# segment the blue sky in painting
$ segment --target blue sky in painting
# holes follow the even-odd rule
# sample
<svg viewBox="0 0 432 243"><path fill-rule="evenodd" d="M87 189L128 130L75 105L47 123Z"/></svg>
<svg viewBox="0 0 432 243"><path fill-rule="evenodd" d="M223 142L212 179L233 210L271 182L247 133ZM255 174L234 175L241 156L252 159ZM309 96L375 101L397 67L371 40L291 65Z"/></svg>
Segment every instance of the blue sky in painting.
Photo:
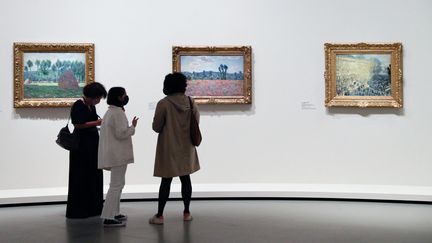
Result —
<svg viewBox="0 0 432 243"><path fill-rule="evenodd" d="M65 61L76 61L85 63L86 59L86 57L85 53L39 53L26 52L28 53L24 53L24 62L25 64L28 60L32 60L33 62L38 59L41 60L49 60L53 63L54 63L58 60Z"/></svg>
<svg viewBox="0 0 432 243"><path fill-rule="evenodd" d="M345 57L350 57L354 58L359 59L373 60L376 59L380 61L382 66L388 66L391 62L391 55L389 54L351 54L347 55L343 54L339 54L336 56Z"/></svg>
<svg viewBox="0 0 432 243"><path fill-rule="evenodd" d="M240 72L244 72L244 56L181 56L180 63L181 61L181 72L195 72L210 71L219 72L218 68L220 64L224 64L228 66L227 72L230 73Z"/></svg>

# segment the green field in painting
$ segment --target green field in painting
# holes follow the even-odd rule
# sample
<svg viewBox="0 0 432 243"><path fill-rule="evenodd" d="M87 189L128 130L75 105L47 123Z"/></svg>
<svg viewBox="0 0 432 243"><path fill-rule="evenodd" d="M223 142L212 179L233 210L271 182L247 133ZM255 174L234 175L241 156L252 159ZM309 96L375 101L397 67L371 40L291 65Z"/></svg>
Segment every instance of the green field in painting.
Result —
<svg viewBox="0 0 432 243"><path fill-rule="evenodd" d="M81 83L79 84L80 88L78 89L62 89L58 87L57 83L41 83L37 84L25 84L24 87L24 97L27 98L78 98L82 96L82 86L85 84Z"/></svg>

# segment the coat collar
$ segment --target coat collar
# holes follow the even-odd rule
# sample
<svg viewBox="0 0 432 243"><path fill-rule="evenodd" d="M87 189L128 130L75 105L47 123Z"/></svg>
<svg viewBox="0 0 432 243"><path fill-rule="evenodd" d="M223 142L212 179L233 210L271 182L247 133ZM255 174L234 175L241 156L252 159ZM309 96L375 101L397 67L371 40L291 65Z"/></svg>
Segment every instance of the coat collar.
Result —
<svg viewBox="0 0 432 243"><path fill-rule="evenodd" d="M116 109L123 110L123 108L121 107L116 106L112 105L109 105L108 108L111 109Z"/></svg>

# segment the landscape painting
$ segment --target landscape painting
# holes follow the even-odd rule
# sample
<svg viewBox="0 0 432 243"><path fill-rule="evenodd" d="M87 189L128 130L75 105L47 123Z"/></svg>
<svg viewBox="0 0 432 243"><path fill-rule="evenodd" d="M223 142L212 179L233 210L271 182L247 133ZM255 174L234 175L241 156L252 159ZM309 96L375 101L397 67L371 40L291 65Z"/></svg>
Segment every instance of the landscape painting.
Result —
<svg viewBox="0 0 432 243"><path fill-rule="evenodd" d="M356 107L390 107L399 108L403 106L402 85L402 43L372 43L338 44L326 43L325 46L325 104L328 107L347 106Z"/></svg>
<svg viewBox="0 0 432 243"><path fill-rule="evenodd" d="M173 72L181 72L187 77L188 83L186 94L193 97L198 104L250 104L252 95L251 68L251 49L248 45L241 47L173 47Z"/></svg>
<svg viewBox="0 0 432 243"><path fill-rule="evenodd" d="M86 58L85 53L24 53L24 98L78 98L82 96L82 89L85 84L85 66Z"/></svg>
<svg viewBox="0 0 432 243"><path fill-rule="evenodd" d="M82 96L82 90L85 85L94 81L94 44L85 44L27 43L14 43L14 58L15 62L14 73L14 107L18 108L23 107L67 107L73 104L74 101Z"/></svg>
<svg viewBox="0 0 432 243"><path fill-rule="evenodd" d="M336 55L336 79L337 95L348 96L391 96L391 54L357 54L347 55L341 54L343 55Z"/></svg>
<svg viewBox="0 0 432 243"><path fill-rule="evenodd" d="M181 61L180 59L182 73L188 78L188 84L186 92L186 95L199 96L240 96L243 94L244 72L244 56L181 56Z"/></svg>

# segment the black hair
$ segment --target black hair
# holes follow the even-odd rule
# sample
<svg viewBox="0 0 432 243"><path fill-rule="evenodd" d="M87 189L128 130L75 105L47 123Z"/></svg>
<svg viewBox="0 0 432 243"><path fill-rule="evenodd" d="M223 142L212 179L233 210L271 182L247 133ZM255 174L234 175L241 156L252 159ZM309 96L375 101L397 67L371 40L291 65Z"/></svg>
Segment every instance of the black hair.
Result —
<svg viewBox="0 0 432 243"><path fill-rule="evenodd" d="M174 73L166 75L164 80L163 89L163 93L166 95L170 95L176 93L185 93L187 85L187 79L185 75L179 72L174 72Z"/></svg>
<svg viewBox="0 0 432 243"><path fill-rule="evenodd" d="M85 85L83 89L83 94L85 97L92 98L102 98L100 97L106 98L107 94L107 92L104 86L101 84L97 82L92 82L92 83Z"/></svg>
<svg viewBox="0 0 432 243"><path fill-rule="evenodd" d="M126 90L122 87L111 87L108 93L107 104L110 105L118 106L119 107L123 107L123 102L122 102L118 99L123 96L125 94Z"/></svg>

